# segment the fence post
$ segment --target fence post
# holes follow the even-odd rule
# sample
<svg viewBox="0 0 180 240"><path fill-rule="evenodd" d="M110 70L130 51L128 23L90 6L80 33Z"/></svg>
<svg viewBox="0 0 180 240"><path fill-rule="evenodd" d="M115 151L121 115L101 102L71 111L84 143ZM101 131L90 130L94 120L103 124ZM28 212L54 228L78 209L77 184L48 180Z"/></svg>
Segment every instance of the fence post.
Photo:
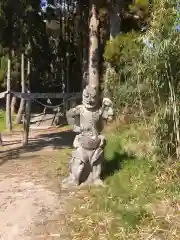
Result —
<svg viewBox="0 0 180 240"><path fill-rule="evenodd" d="M31 115L31 100L29 97L29 99L25 101L25 111L23 125L24 129L23 134L23 146L26 147L28 146L29 134L30 123ZM28 85L28 91L26 92L30 93L30 78L29 80L30 74L30 62L28 59L27 69Z"/></svg>
<svg viewBox="0 0 180 240"><path fill-rule="evenodd" d="M30 92L30 74L31 68L30 61L28 58L27 67L27 78L28 80L27 87Z"/></svg>
<svg viewBox="0 0 180 240"><path fill-rule="evenodd" d="M11 89L10 76L11 66L11 62L9 58L8 60L7 76L7 89L6 104L6 128L10 131L12 130L12 126L11 111Z"/></svg>
<svg viewBox="0 0 180 240"><path fill-rule="evenodd" d="M24 119L24 124L23 139L23 145L24 147L28 146L29 131L30 123L31 107L31 99L27 99L29 100L26 100L25 110Z"/></svg>

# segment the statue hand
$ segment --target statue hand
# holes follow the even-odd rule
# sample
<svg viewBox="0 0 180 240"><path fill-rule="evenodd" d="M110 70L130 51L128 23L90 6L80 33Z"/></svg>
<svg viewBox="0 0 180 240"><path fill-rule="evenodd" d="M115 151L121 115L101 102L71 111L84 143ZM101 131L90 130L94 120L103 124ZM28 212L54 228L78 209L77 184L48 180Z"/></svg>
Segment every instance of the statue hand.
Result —
<svg viewBox="0 0 180 240"><path fill-rule="evenodd" d="M104 98L103 100L102 109L102 118L108 121L109 122L111 122L112 121L114 117L114 113L112 105L113 105L112 101L108 98Z"/></svg>
<svg viewBox="0 0 180 240"><path fill-rule="evenodd" d="M100 145L101 148L104 148L106 144L106 140L104 136L102 135L99 136L101 140Z"/></svg>
<svg viewBox="0 0 180 240"><path fill-rule="evenodd" d="M108 106L109 107L113 105L113 102L108 98L103 98L103 102L102 100L103 106Z"/></svg>

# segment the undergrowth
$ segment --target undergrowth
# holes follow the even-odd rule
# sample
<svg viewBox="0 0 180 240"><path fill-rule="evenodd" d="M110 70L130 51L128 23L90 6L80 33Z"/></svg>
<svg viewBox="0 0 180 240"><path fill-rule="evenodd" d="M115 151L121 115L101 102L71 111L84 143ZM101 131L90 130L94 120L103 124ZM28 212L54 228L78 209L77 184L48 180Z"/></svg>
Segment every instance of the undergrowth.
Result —
<svg viewBox="0 0 180 240"><path fill-rule="evenodd" d="M72 228L71 239L82 239L87 240L105 239L109 240L118 239L127 240L136 239L163 239L170 240L179 239L180 233L180 196L179 177L178 173L180 169L180 164L176 162L165 163L152 152L149 152L149 146L152 145L153 139L152 129L148 130L147 126L139 124L132 124L119 129L109 135L108 142L105 153L106 160L103 169L103 176L105 183L105 188L86 188L77 193L77 199L72 201L69 217L69 221Z"/></svg>
<svg viewBox="0 0 180 240"><path fill-rule="evenodd" d="M104 56L107 63L107 69L104 75L104 81L103 85L105 92L111 96L117 116L123 112L127 115L127 113L139 117L156 114L156 122L155 141L161 155L164 155L165 159L170 158L180 158L179 145L180 147L180 125L179 120L180 116L179 101L180 86L179 81L180 65L179 61L180 57L180 52L179 43L180 37L179 33L180 29L179 19L180 13L179 1L171 0L153 0L149 10L150 16L147 29L143 32L138 31L134 32L121 34L107 43Z"/></svg>
<svg viewBox="0 0 180 240"><path fill-rule="evenodd" d="M4 131L6 128L6 112L4 111L0 111L0 131ZM18 124L15 124L16 115L15 115L13 116L12 117L12 125L13 129L18 130L23 128L23 124L22 123Z"/></svg>
<svg viewBox="0 0 180 240"><path fill-rule="evenodd" d="M1 111L0 112L0 131L4 130L5 128L5 112Z"/></svg>

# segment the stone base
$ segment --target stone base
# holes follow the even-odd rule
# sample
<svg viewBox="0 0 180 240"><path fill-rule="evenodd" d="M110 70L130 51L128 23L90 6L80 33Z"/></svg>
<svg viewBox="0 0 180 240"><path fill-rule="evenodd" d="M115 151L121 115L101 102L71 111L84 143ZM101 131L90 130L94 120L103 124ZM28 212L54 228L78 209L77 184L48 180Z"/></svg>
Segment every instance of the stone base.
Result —
<svg viewBox="0 0 180 240"><path fill-rule="evenodd" d="M71 177L67 177L69 178L66 178L63 180L61 185L63 189L65 189L74 187L78 187L93 186L102 186L104 187L105 185L101 179L97 179L93 181L88 180L80 184L77 184L75 180L74 181Z"/></svg>
<svg viewBox="0 0 180 240"><path fill-rule="evenodd" d="M92 182L87 181L82 183L82 184L79 185L79 187L94 186L98 186L105 187L105 185L101 179L98 179Z"/></svg>
<svg viewBox="0 0 180 240"><path fill-rule="evenodd" d="M63 189L64 188L77 187L78 185L74 179L73 180L71 176L68 177L63 180L61 185Z"/></svg>

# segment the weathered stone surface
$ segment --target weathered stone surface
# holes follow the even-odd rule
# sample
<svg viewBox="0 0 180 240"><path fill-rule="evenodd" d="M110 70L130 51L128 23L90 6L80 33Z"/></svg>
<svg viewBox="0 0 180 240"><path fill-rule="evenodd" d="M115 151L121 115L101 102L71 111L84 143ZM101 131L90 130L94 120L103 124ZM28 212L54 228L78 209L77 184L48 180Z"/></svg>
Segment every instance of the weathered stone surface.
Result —
<svg viewBox="0 0 180 240"><path fill-rule="evenodd" d="M103 99L102 106L103 107L99 107L98 86L99 88L99 78L98 71L99 73L98 60L98 28L99 22L97 18L97 14L94 4L92 10L92 15L90 23L90 39L89 62L89 84L85 88L83 92L82 100L82 104L75 107L69 110L67 114L67 119L68 123L74 125L74 131L79 134L75 137L73 145L75 149L72 154L72 157L70 163L70 173L68 178L64 179L63 184L62 182L63 187L67 187L71 185L90 184L102 185L102 182L100 178L102 166L102 164L104 157L104 148L106 144L106 140L104 136L100 133L102 129L102 119L112 120L113 115L112 104L111 100L107 98Z"/></svg>
<svg viewBox="0 0 180 240"><path fill-rule="evenodd" d="M83 104L76 107L70 110L67 115L68 122L73 123L73 119L79 117L79 121L77 121L80 125L75 127L75 129L79 129L79 134L76 136L73 144L75 149L72 154L70 165L70 176L63 181L63 187L71 185L79 185L83 183L92 184L101 184L102 186L102 181L100 179L102 164L104 157L104 148L106 144L106 140L104 136L100 134L99 128L100 122L104 119L108 120L109 118L111 121L113 116L112 103L109 99L104 99L102 107L98 108L95 103L95 99L93 99L97 96L92 94L92 90L90 86L87 86L83 92Z"/></svg>

